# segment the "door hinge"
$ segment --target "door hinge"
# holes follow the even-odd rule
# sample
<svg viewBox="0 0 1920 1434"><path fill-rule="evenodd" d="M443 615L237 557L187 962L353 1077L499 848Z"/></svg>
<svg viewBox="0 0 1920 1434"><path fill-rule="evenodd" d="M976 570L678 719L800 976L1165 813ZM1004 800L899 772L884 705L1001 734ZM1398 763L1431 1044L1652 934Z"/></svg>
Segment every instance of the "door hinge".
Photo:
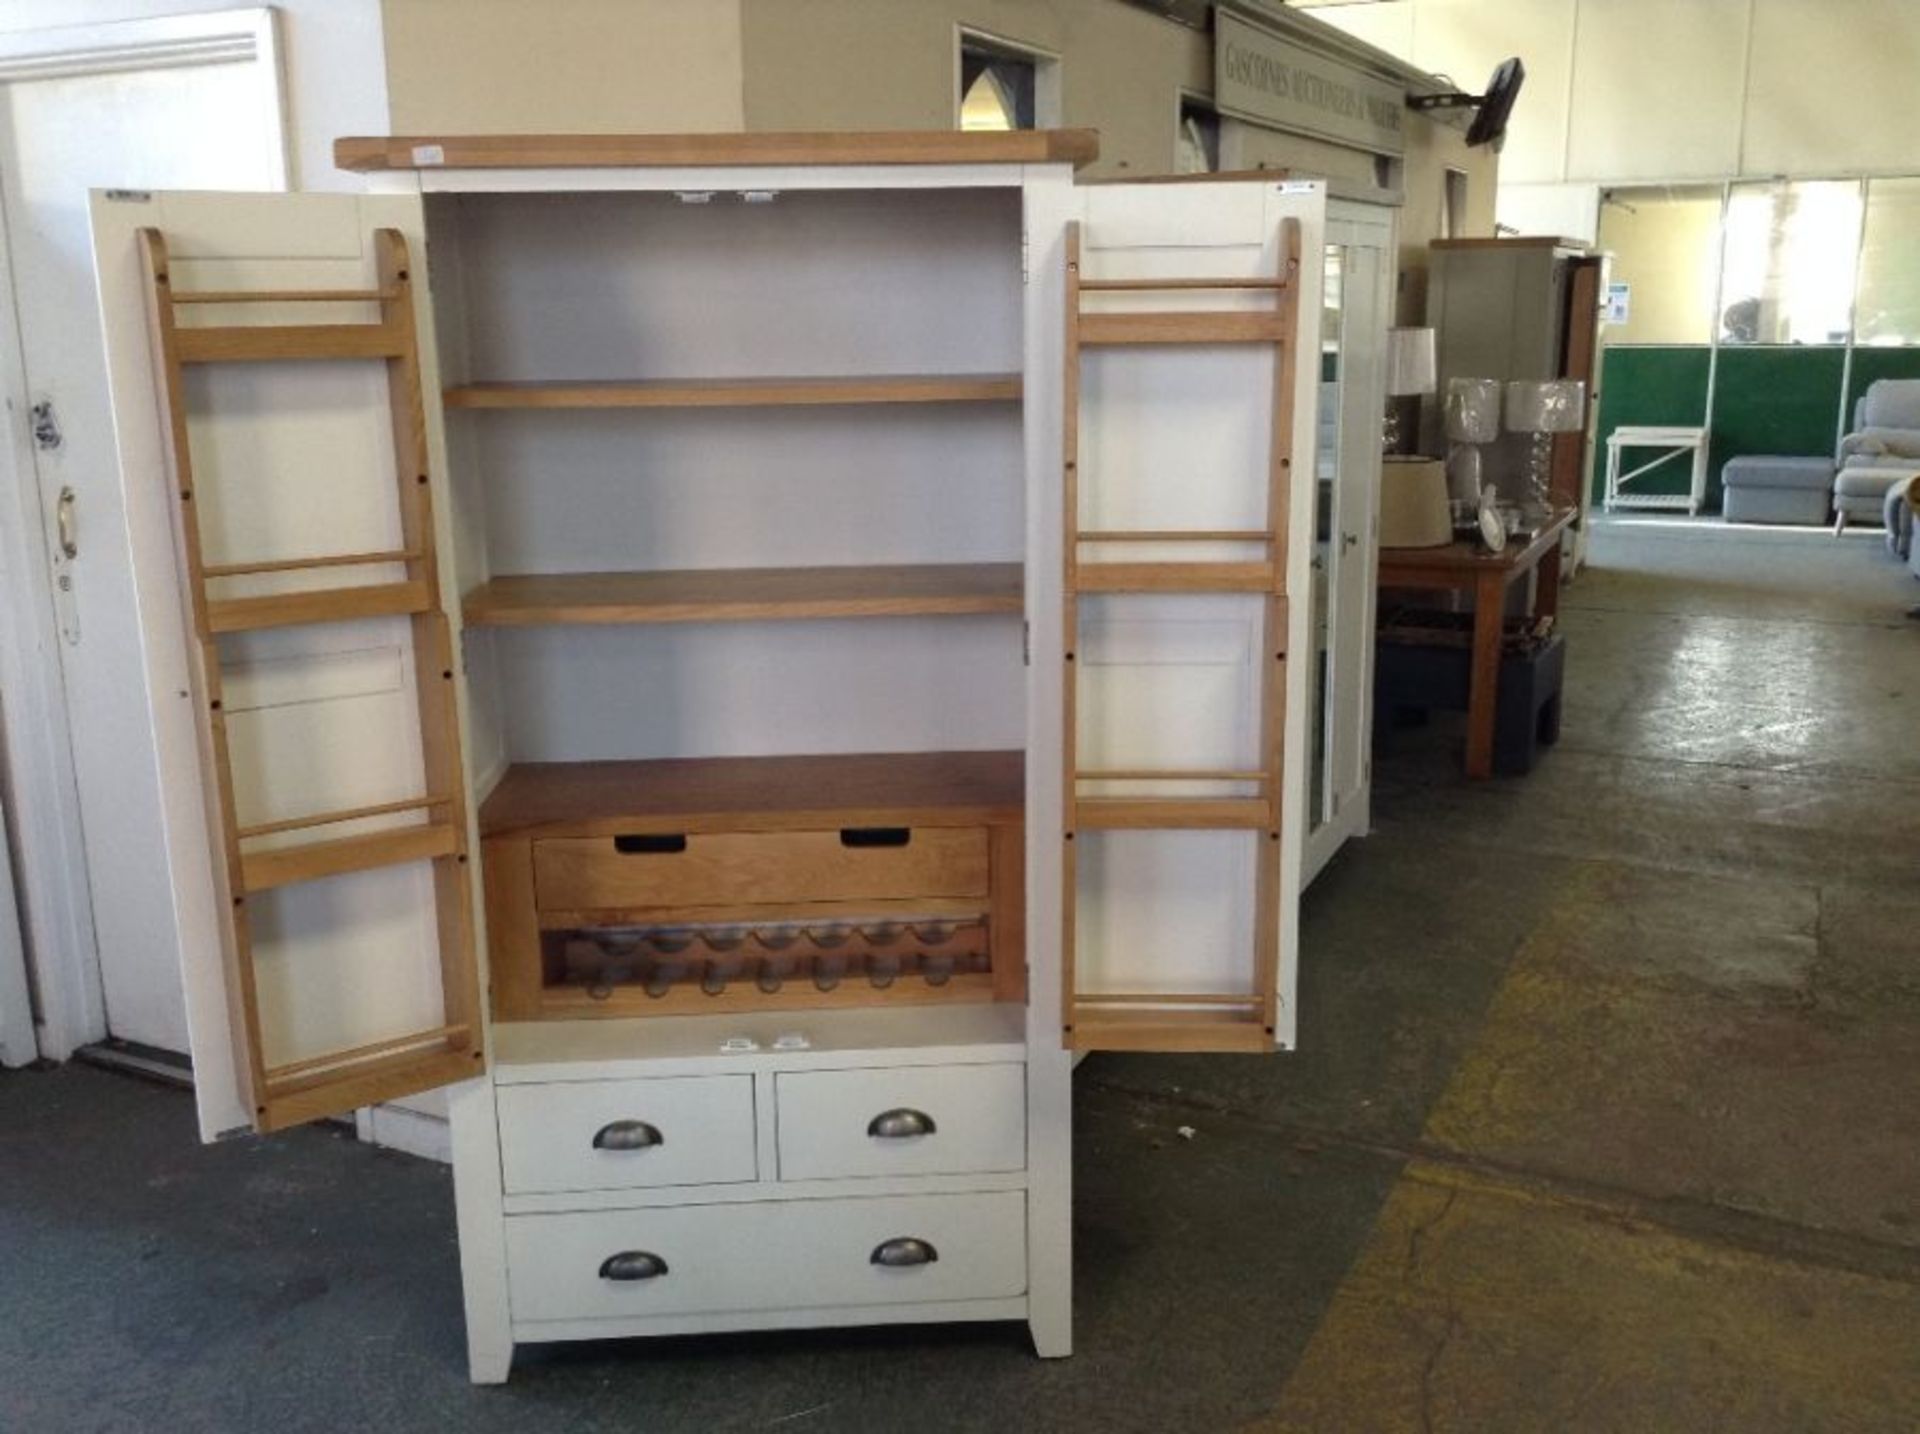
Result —
<svg viewBox="0 0 1920 1434"><path fill-rule="evenodd" d="M1021 279L1023 286L1030 282L1030 233L1023 229L1021 237Z"/></svg>
<svg viewBox="0 0 1920 1434"><path fill-rule="evenodd" d="M1031 666L1031 631L1029 622L1023 622L1022 631L1023 666Z"/></svg>

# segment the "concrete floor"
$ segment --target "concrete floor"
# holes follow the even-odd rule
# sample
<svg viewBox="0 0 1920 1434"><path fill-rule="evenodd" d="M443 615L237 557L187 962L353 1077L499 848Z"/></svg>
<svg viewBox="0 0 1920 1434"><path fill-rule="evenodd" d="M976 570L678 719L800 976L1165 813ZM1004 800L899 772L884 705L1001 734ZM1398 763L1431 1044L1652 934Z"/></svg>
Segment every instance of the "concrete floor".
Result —
<svg viewBox="0 0 1920 1434"><path fill-rule="evenodd" d="M1280 1058L1094 1057L1077 1076L1077 1357L1040 1364L1016 1327L965 1327L586 1345L524 1352L506 1389L466 1386L448 1181L443 1169L315 1130L201 1150L183 1094L79 1067L0 1077L0 1430L916 1430L1902 1430L1920 1427L1920 652L1920 626L1900 617L1920 590L1865 541L1616 527L1566 601L1570 684L1563 741L1531 778L1468 787L1455 773L1456 726L1397 736L1376 758L1376 833L1335 860L1304 903L1301 1052Z"/></svg>

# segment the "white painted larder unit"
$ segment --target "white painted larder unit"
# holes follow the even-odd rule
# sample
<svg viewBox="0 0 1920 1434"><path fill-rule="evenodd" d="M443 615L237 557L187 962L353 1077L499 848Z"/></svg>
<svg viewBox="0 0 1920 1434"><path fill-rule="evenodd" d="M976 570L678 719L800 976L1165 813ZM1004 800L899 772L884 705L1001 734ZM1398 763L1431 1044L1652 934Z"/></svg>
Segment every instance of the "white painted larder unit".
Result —
<svg viewBox="0 0 1920 1434"><path fill-rule="evenodd" d="M1309 550L1315 345L1326 197L1318 184L1267 180L1074 187L1093 137L1071 134L510 138L341 141L380 192L364 195L96 194L93 213L119 445L141 592L147 670L203 1135L270 1129L446 1086L473 1378L501 1381L521 1341L904 1321L1026 1319L1042 1355L1070 1351L1070 1050L1277 1050L1293 1043Z"/></svg>

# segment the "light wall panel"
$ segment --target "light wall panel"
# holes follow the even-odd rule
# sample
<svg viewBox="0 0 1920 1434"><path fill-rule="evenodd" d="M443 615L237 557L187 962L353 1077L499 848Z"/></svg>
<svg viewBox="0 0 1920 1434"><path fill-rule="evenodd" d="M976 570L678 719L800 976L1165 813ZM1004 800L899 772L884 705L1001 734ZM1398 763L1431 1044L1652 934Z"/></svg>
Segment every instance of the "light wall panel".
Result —
<svg viewBox="0 0 1920 1434"><path fill-rule="evenodd" d="M400 0L382 5L391 125L363 132L403 134L736 131L745 128L741 81L742 23L738 0Z"/></svg>
<svg viewBox="0 0 1920 1434"><path fill-rule="evenodd" d="M1297 7L1313 10L1313 18L1335 27L1366 43L1371 44L1399 58L1411 59L1414 41L1414 0L1378 0L1378 3L1348 3Z"/></svg>
<svg viewBox="0 0 1920 1434"><path fill-rule="evenodd" d="M1521 234L1563 237L1591 243L1595 240L1598 223L1599 187L1593 184L1502 184L1497 193L1497 222Z"/></svg>
<svg viewBox="0 0 1920 1434"><path fill-rule="evenodd" d="M1621 180L1726 176L1738 170L1748 0L1611 0L1580 5L1570 113L1575 117L1568 153L1567 179Z"/></svg>
<svg viewBox="0 0 1920 1434"><path fill-rule="evenodd" d="M1899 105L1920 60L1920 4L1912 0L1440 0L1382 0L1378 3L1306 5L1317 18L1425 69L1450 75L1465 89L1478 89L1497 59L1518 53L1529 70L1501 160L1502 220L1536 231L1561 203L1543 186L1678 182L1776 176L1818 177L1859 173L1920 173L1920 128L1902 121Z"/></svg>
<svg viewBox="0 0 1920 1434"><path fill-rule="evenodd" d="M1513 112L1500 161L1501 182L1541 182L1562 179L1567 140L1568 104L1576 0L1504 0L1496 5L1479 0L1419 0L1414 10L1412 63L1432 72L1448 75L1466 92L1481 93L1498 62L1519 54L1528 75Z"/></svg>
<svg viewBox="0 0 1920 1434"><path fill-rule="evenodd" d="M1920 5L1910 0L1826 0L1812 7L1801 0L1755 0L1743 174L1831 175L1865 171L1912 173L1920 169L1920 133L1906 104L1920 60Z"/></svg>

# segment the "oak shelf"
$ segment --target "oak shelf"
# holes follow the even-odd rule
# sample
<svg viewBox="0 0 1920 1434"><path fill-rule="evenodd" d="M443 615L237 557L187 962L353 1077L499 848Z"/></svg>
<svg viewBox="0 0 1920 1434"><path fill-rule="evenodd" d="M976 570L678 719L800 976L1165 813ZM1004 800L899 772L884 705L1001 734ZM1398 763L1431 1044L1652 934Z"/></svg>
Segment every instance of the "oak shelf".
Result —
<svg viewBox="0 0 1920 1434"><path fill-rule="evenodd" d="M378 868L457 855L462 848L462 833L448 823L428 823L247 853L241 855L242 885L248 896L286 885Z"/></svg>
<svg viewBox="0 0 1920 1434"><path fill-rule="evenodd" d="M1152 1004L1154 998L1142 996L1140 1005L1123 1007L1103 1004L1101 997L1074 1001L1063 1041L1070 1050L1128 1050L1268 1053L1276 1048L1274 1032L1265 1025L1257 1011L1261 997L1207 1009L1167 1008ZM1170 1004L1198 998L1171 997L1163 998Z"/></svg>
<svg viewBox="0 0 1920 1434"><path fill-rule="evenodd" d="M1018 401L1023 383L1017 373L924 374L625 380L553 380L480 382L449 387L443 392L446 407L461 409L564 409L810 406Z"/></svg>
<svg viewBox="0 0 1920 1434"><path fill-rule="evenodd" d="M712 569L507 576L497 577L466 595L463 614L468 625L519 626L578 624L628 624L946 615L1017 614L1022 610L1022 567L1016 563L836 567Z"/></svg>
<svg viewBox="0 0 1920 1434"><path fill-rule="evenodd" d="M207 632L215 634L426 613L434 607L434 594L423 580L405 581L207 601L205 605ZM384 555L374 555L369 561L389 561Z"/></svg>
<svg viewBox="0 0 1920 1434"><path fill-rule="evenodd" d="M1075 823L1086 830L1143 830L1147 831L1257 829L1273 826L1273 814L1265 798L1111 797L1079 799L1074 803ZM1248 781L1243 775L1212 780Z"/></svg>

